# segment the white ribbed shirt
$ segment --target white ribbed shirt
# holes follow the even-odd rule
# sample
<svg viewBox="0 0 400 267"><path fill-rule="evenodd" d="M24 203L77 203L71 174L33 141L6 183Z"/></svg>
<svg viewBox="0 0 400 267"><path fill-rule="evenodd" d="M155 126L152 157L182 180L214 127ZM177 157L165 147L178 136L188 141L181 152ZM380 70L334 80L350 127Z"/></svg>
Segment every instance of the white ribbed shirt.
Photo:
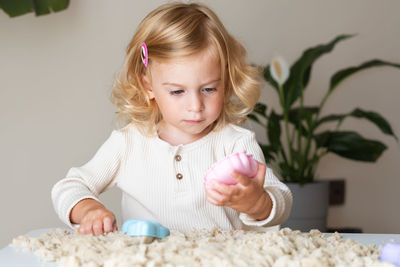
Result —
<svg viewBox="0 0 400 267"><path fill-rule="evenodd" d="M211 132L202 138L189 144L173 146L156 136L144 136L132 124L120 130L114 130L111 135L99 149L92 159L81 167L74 167L69 170L66 177L55 184L52 190L52 198L54 207L61 220L68 225L72 226L69 218L71 210L81 199L90 198L99 201L98 195L116 184L122 191L122 217L123 221L134 218L155 220L172 230L187 232L193 229L197 229L218 227L224 230L241 229L252 227L269 227L283 223L289 215L292 204L292 195L287 186L278 180L271 169L267 167L264 187L271 197L273 204L272 210L269 217L262 221L258 221L229 207L215 206L207 201L203 182L205 173L216 162L233 153L244 151L252 155L257 161L265 163L263 154L255 138L255 133L241 127L229 124L220 130Z"/></svg>

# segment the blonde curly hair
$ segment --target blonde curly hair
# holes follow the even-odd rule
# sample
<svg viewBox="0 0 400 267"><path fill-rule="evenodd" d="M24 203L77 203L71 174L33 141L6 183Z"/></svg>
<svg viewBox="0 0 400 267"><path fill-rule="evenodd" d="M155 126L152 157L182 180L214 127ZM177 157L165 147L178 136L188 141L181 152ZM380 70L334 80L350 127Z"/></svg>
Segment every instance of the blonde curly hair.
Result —
<svg viewBox="0 0 400 267"><path fill-rule="evenodd" d="M165 4L152 11L143 19L128 46L126 52L126 57L119 75L115 81L112 92L111 99L117 108L118 119L123 121L123 124L133 124L144 134L150 135L154 134L155 125L162 119L162 115L154 99L150 100L141 78L151 69L151 60L163 61L193 55L211 46L218 53L221 70L221 77L224 87L224 102L222 112L214 124L214 130L228 123L239 124L244 121L255 105L258 100L260 92L260 73L258 69L246 63L246 52L243 46L229 34L215 13L203 4L195 3L188 4L175 2ZM141 59L141 45L144 41L147 45L149 61L147 69Z"/></svg>

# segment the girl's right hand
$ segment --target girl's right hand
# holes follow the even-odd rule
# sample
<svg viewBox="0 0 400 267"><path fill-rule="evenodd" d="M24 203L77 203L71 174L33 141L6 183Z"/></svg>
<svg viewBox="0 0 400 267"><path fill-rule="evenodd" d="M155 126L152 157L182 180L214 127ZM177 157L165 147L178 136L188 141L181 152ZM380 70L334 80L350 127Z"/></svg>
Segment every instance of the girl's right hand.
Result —
<svg viewBox="0 0 400 267"><path fill-rule="evenodd" d="M84 217L83 217L79 227L79 232L82 234L92 234L96 236L111 232L113 232L117 230L115 215L107 209L103 208L95 208L88 211Z"/></svg>
<svg viewBox="0 0 400 267"><path fill-rule="evenodd" d="M105 208L102 204L95 200L91 199L84 199L77 203L73 208L70 215L72 223L80 223L79 232L82 234L92 234L96 236L111 232L113 232L117 230L115 215L110 211Z"/></svg>

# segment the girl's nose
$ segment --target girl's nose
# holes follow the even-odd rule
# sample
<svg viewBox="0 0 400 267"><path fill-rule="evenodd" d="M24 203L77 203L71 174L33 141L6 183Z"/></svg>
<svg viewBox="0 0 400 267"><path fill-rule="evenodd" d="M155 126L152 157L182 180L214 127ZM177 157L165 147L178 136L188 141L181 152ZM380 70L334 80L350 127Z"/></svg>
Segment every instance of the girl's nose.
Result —
<svg viewBox="0 0 400 267"><path fill-rule="evenodd" d="M203 100L201 95L197 94L194 94L190 97L190 101L188 106L188 110L194 112L199 112L203 110L204 109L204 105Z"/></svg>

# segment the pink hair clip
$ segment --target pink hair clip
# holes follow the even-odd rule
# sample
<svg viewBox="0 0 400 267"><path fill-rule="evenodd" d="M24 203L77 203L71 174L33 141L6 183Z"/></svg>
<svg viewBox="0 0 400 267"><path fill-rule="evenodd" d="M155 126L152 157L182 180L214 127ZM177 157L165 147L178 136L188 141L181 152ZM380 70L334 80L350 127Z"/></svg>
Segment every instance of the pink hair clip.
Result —
<svg viewBox="0 0 400 267"><path fill-rule="evenodd" d="M146 68L148 64L148 52L147 47L144 41L141 45L141 58L143 63Z"/></svg>

